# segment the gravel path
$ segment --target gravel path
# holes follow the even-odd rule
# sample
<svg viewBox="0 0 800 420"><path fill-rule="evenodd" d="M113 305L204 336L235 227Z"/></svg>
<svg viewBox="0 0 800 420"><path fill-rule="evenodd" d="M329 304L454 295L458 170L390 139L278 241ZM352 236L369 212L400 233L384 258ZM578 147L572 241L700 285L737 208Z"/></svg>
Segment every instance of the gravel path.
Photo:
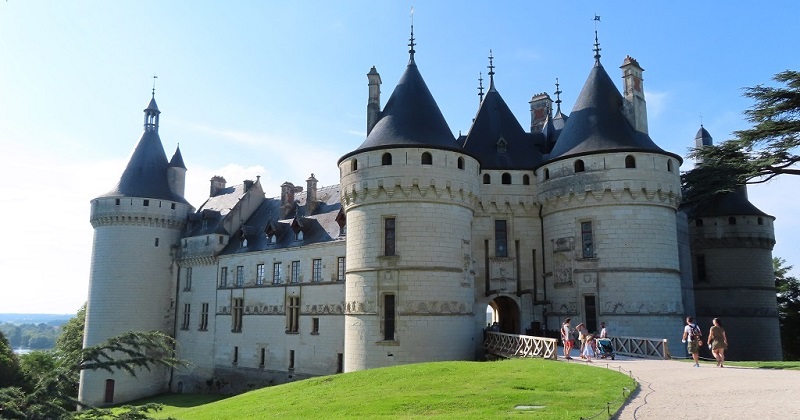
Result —
<svg viewBox="0 0 800 420"><path fill-rule="evenodd" d="M723 368L716 367L715 362L701 362L699 369L690 362L674 360L652 360L626 357L618 355L615 360L603 359L594 359L590 365L600 368L610 368L632 375L640 385L633 397L614 418L622 420L673 419L800 419L800 371L746 368L727 366ZM578 352L573 352L573 360L567 361L559 356L560 361L572 363L587 363L576 357Z"/></svg>

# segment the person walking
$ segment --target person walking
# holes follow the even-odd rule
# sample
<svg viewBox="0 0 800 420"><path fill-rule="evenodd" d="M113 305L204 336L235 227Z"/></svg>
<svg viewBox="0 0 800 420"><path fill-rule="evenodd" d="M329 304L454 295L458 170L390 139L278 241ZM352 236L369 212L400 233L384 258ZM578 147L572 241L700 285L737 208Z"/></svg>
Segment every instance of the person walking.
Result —
<svg viewBox="0 0 800 420"><path fill-rule="evenodd" d="M725 358L724 353L728 346L727 338L725 330L721 325L719 318L713 318L713 326L710 328L708 338L709 345L716 360L717 360L717 367L724 367L723 363Z"/></svg>
<svg viewBox="0 0 800 420"><path fill-rule="evenodd" d="M694 318L690 316L686 318L686 325L683 330L682 343L687 343L687 350L689 354L691 354L695 362L694 367L699 367L699 349L702 344L702 333L698 325L694 322Z"/></svg>
<svg viewBox="0 0 800 420"><path fill-rule="evenodd" d="M573 329L570 323L571 322L571 318L566 318L562 325L561 330L562 341L564 349L564 359L572 359L570 353L574 345Z"/></svg>
<svg viewBox="0 0 800 420"><path fill-rule="evenodd" d="M601 330L599 336L599 338L603 339L608 338L607 334L607 330L604 322L601 322L600 324Z"/></svg>
<svg viewBox="0 0 800 420"><path fill-rule="evenodd" d="M579 350L580 358L585 358L584 351L586 343L586 339L589 332L584 323L579 323L576 327L578 334L578 339L580 343L580 348Z"/></svg>

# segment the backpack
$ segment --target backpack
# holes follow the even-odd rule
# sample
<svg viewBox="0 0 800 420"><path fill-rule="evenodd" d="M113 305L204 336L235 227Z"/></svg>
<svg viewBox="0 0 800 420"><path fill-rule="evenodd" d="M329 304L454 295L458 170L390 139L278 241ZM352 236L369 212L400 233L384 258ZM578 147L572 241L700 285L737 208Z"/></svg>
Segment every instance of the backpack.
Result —
<svg viewBox="0 0 800 420"><path fill-rule="evenodd" d="M702 338L702 332L700 329L697 325L698 324L693 324L690 331L690 337L691 341L696 341L700 342Z"/></svg>

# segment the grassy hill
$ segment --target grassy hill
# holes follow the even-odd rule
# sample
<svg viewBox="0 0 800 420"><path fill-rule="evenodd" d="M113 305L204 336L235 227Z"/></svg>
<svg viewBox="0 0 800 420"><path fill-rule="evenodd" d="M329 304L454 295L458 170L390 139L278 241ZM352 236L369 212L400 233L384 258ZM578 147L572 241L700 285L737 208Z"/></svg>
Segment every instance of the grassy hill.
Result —
<svg viewBox="0 0 800 420"><path fill-rule="evenodd" d="M539 359L515 359L493 362L443 362L407 365L320 377L257 390L222 400L196 405L199 396L169 395L147 400L164 404L165 410L157 414L158 418L194 419L307 418L406 418L437 417L467 419L504 418L523 416L552 419L575 419L594 416L609 409L615 413L635 385L628 376L602 367L602 361L590 366L579 363L562 363Z"/></svg>

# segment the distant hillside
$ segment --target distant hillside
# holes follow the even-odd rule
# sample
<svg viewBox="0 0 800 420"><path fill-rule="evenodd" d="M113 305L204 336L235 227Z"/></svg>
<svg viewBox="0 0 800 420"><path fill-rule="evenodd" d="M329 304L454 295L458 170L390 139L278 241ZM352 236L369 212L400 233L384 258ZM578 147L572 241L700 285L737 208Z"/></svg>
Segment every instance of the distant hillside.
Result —
<svg viewBox="0 0 800 420"><path fill-rule="evenodd" d="M76 315L74 314L29 314L7 313L0 313L0 323L25 324L38 324L43 323L54 326L58 326L62 325Z"/></svg>

